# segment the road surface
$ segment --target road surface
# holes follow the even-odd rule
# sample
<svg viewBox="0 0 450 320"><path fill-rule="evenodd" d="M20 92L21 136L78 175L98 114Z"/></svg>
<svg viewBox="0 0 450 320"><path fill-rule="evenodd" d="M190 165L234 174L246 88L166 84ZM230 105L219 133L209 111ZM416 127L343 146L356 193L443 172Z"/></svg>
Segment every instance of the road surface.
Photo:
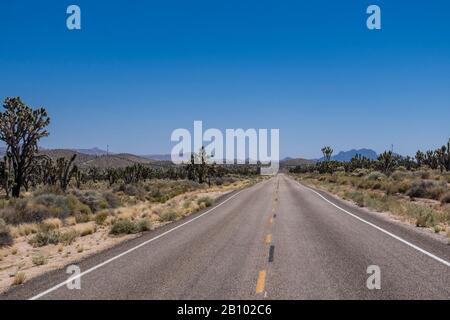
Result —
<svg viewBox="0 0 450 320"><path fill-rule="evenodd" d="M4 294L0 299L251 299L450 299L450 246L400 225L348 205L322 192L317 193L284 175L280 175L223 198L217 206L124 243L112 249L89 258L79 264L81 271L81 289L69 290L64 282L68 277L64 270L50 272ZM366 269L372 265L379 266L381 289L368 289L366 283L369 276Z"/></svg>

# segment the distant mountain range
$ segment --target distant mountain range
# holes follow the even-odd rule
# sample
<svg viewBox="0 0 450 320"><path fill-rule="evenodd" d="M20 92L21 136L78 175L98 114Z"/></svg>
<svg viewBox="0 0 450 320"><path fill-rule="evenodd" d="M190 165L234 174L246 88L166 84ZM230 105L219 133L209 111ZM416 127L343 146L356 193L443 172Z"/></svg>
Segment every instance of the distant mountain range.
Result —
<svg viewBox="0 0 450 320"><path fill-rule="evenodd" d="M378 156L378 155L374 150L370 149L363 148L361 149L354 149L347 151L341 151L337 154L331 157L331 160L347 162L357 155L357 154L372 160L376 160ZM318 161L322 161L326 159L323 157L319 159L318 160Z"/></svg>
<svg viewBox="0 0 450 320"><path fill-rule="evenodd" d="M114 153L95 147L87 149L50 149L40 148L40 153L48 155L53 158L64 157L70 157L73 153L77 153L77 158L76 163L80 166L91 167L95 166L100 167L123 167L137 163L153 165L159 166L171 163L171 154L158 154L136 155L125 153ZM337 154L331 157L332 160L341 161L350 161L354 156L358 154L367 158L374 160L378 157L377 153L371 149L364 148L360 149L354 149L347 151L341 151ZM291 167L299 165L308 165L313 164L318 161L324 161L323 157L319 159L310 159L286 157L279 162L282 167ZM4 156L6 151L6 147L0 145L0 157Z"/></svg>

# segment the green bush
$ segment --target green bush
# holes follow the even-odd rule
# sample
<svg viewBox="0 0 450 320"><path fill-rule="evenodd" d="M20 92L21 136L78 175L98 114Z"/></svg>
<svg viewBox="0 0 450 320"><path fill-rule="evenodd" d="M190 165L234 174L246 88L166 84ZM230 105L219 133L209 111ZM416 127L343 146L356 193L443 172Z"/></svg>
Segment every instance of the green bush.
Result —
<svg viewBox="0 0 450 320"><path fill-rule="evenodd" d="M446 192L447 188L443 185L435 181L429 180L423 180L419 181L415 181L410 188L406 191L406 195L412 198L426 198L438 200L442 194Z"/></svg>
<svg viewBox="0 0 450 320"><path fill-rule="evenodd" d="M214 202L212 198L208 197L203 197L197 200L197 204L201 207L208 207L212 206Z"/></svg>
<svg viewBox="0 0 450 320"><path fill-rule="evenodd" d="M345 196L355 202L358 206L363 207L364 205L364 195L360 192L347 192L346 191Z"/></svg>
<svg viewBox="0 0 450 320"><path fill-rule="evenodd" d="M102 194L107 203L109 208L116 208L122 205L120 200L114 193L110 192L106 192Z"/></svg>
<svg viewBox="0 0 450 320"><path fill-rule="evenodd" d="M75 230L70 230L61 234L60 238L60 242L61 242L65 245L69 245L73 243L79 235L79 233Z"/></svg>
<svg viewBox="0 0 450 320"><path fill-rule="evenodd" d="M8 246L12 244L13 242L12 236L11 236L9 227L8 227L3 219L0 219L0 247L4 246Z"/></svg>
<svg viewBox="0 0 450 320"><path fill-rule="evenodd" d="M419 227L432 227L436 224L434 216L430 213L424 213L420 215L419 216L416 220L416 226Z"/></svg>
<svg viewBox="0 0 450 320"><path fill-rule="evenodd" d="M43 265L47 263L47 258L44 256L40 254L38 254L32 257L32 261L35 266L39 266Z"/></svg>
<svg viewBox="0 0 450 320"><path fill-rule="evenodd" d="M172 210L167 210L160 214L160 220L164 222L174 221L178 219L178 215L176 211Z"/></svg>
<svg viewBox="0 0 450 320"><path fill-rule="evenodd" d="M141 219L134 224L136 224L136 228L137 232L139 232L150 231L152 228L152 224L150 220L148 219Z"/></svg>
<svg viewBox="0 0 450 320"><path fill-rule="evenodd" d="M135 223L129 220L117 220L112 226L110 232L110 234L116 235L125 234L132 234L138 232Z"/></svg>
<svg viewBox="0 0 450 320"><path fill-rule="evenodd" d="M96 224L101 225L103 225L108 216L108 213L106 212L101 212L95 215L95 220Z"/></svg>
<svg viewBox="0 0 450 320"><path fill-rule="evenodd" d="M48 218L52 218L52 213L48 208L43 205L37 204L30 202L26 199L18 199L12 202L11 201L11 206L6 207L0 211L0 217L4 219L8 224L12 224L29 223L40 222Z"/></svg>
<svg viewBox="0 0 450 320"><path fill-rule="evenodd" d="M366 179L371 180L381 180L383 179L387 177L382 173L378 171L371 171L366 177Z"/></svg>
<svg viewBox="0 0 450 320"><path fill-rule="evenodd" d="M91 212L95 212L108 208L108 203L104 198L102 194L98 191L90 190L86 191L76 191L75 194L79 201L86 205L90 208Z"/></svg>
<svg viewBox="0 0 450 320"><path fill-rule="evenodd" d="M90 215L86 214L77 214L74 216L75 218L76 223L85 223L90 221L91 217Z"/></svg>
<svg viewBox="0 0 450 320"><path fill-rule="evenodd" d="M52 230L45 232L41 231L39 232L29 240L29 244L35 247L39 247L51 244L55 245L59 243L61 239L61 233L57 230Z"/></svg>

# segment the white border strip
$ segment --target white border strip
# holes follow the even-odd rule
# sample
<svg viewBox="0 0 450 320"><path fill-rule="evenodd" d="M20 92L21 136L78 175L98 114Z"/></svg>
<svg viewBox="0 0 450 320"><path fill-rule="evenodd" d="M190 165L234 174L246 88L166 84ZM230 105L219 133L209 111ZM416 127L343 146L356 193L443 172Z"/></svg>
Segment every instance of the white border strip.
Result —
<svg viewBox="0 0 450 320"><path fill-rule="evenodd" d="M124 256L125 255L134 251L141 247L146 245L174 231L202 217L207 214L226 203L248 188L241 190L236 193L217 205L196 217L181 224L157 236L146 241L103 262L75 276L71 277L67 280L54 286L47 290L32 297L28 300L36 300L58 289L74 280L79 278L90 273L95 270L104 266Z"/></svg>
<svg viewBox="0 0 450 320"><path fill-rule="evenodd" d="M372 223L367 221L356 215L340 207L334 203L327 199L318 192L311 188L302 184L295 180L293 180L301 186L306 188L313 192L321 198L327 202L340 210L345 213L374 228L401 242L418 251L443 264L450 268L450 262L447 261L421 248L394 234Z"/></svg>

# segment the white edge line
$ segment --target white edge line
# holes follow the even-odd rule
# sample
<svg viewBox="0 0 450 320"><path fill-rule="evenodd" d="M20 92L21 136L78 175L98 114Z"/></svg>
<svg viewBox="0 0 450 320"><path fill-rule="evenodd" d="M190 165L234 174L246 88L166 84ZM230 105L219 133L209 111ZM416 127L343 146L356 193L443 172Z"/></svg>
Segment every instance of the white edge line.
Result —
<svg viewBox="0 0 450 320"><path fill-rule="evenodd" d="M313 189L298 182L298 181L293 180L301 186L306 188L313 192L327 202L345 213L374 228L405 244L418 251L443 264L450 268L450 262L447 261L421 248L394 234L356 215L342 208L326 198L318 192Z"/></svg>
<svg viewBox="0 0 450 320"><path fill-rule="evenodd" d="M71 277L65 281L58 284L52 287L47 290L36 295L28 300L36 300L54 291L71 282L76 279L80 278L105 265L123 256L136 250L141 247L146 245L166 235L171 232L184 226L198 219L214 210L224 204L238 195L248 189L246 188L239 191L222 202L212 208L201 214L165 232L138 245L119 254L75 276Z"/></svg>

